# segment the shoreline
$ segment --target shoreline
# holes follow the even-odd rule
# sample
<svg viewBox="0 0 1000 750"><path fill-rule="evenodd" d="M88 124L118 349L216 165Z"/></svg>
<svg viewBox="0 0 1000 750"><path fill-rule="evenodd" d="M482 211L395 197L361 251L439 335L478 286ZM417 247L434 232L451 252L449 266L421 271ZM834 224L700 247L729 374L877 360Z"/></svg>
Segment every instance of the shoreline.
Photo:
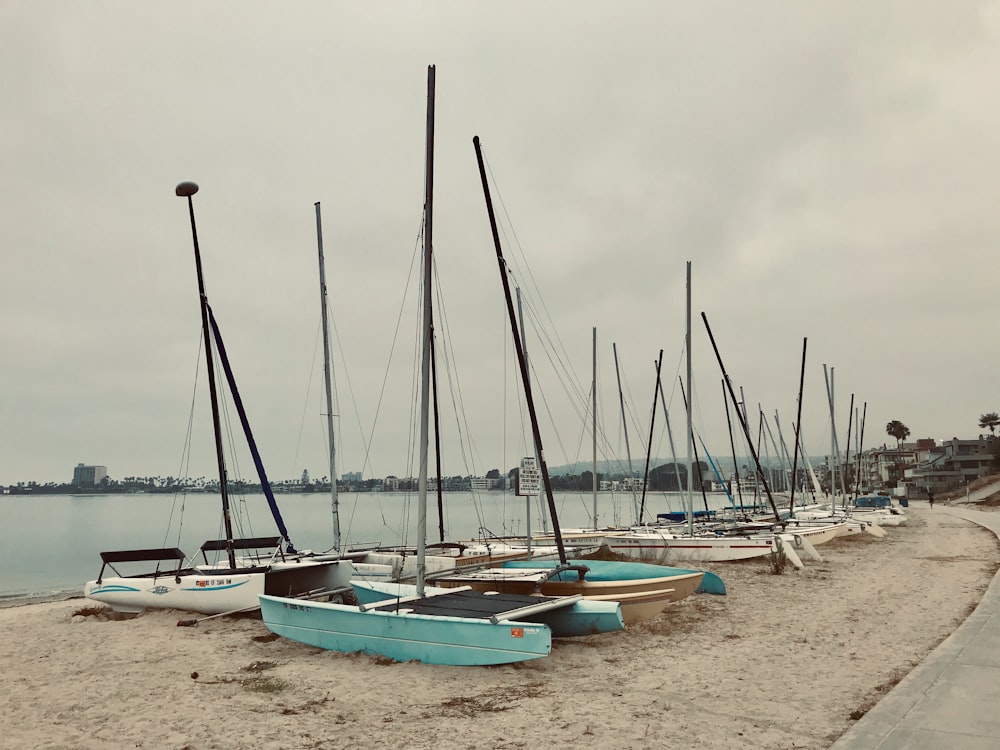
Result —
<svg viewBox="0 0 1000 750"><path fill-rule="evenodd" d="M71 589L47 592L28 593L14 592L0 596L0 610L25 606L75 600L85 601L82 591L82 585L77 589Z"/></svg>
<svg viewBox="0 0 1000 750"><path fill-rule="evenodd" d="M272 636L257 618L220 618L189 628L175 627L183 613L151 610L131 619L111 619L83 597L0 609L0 624L8 636L0 645L0 661L9 683L0 707L9 720L5 740L13 746L94 750L117 747L330 750L352 745L409 748L516 748L581 746L719 748L741 747L822 750L831 744L974 611L997 569L1000 547L994 534L974 524L911 503L908 526L887 528L887 538L851 537L818 547L824 562L807 562L805 570L772 575L767 560L712 565L730 590L726 596L696 595L670 605L660 617L618 633L555 641L550 657L522 664L487 668L437 667L319 650Z"/></svg>

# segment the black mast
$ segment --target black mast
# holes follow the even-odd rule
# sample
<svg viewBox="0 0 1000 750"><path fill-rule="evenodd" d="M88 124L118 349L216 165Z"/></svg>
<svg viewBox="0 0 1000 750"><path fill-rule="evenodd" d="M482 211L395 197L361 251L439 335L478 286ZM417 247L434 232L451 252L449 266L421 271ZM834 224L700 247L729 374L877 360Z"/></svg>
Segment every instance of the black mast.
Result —
<svg viewBox="0 0 1000 750"><path fill-rule="evenodd" d="M642 492L638 520L640 526L643 522L645 502L648 482L649 466L651 458L652 444L654 432L655 417L657 400L657 390L659 386L663 351L662 348L659 353L658 359L655 364L656 370L656 381L654 387L654 392L648 441L647 446Z"/></svg>
<svg viewBox="0 0 1000 750"><path fill-rule="evenodd" d="M566 566L567 560L552 490L551 483L544 456L543 448L528 375L527 367L512 300L506 265L503 255L479 139L476 135L473 140L480 175L503 287L509 319L532 428L534 443L538 454L539 462L560 563Z"/></svg>
<svg viewBox="0 0 1000 750"><path fill-rule="evenodd" d="M205 291L192 197L200 190L195 182L181 182L175 189L175 196L187 198L193 242L198 284L202 325L215 439L223 512L223 517L226 536L226 550L230 567L236 569L236 563L233 545L233 535L220 421L219 410L209 325L208 303Z"/></svg>
<svg viewBox="0 0 1000 750"><path fill-rule="evenodd" d="M806 361L807 347L807 338L803 338L803 342L802 359L800 371L800 380L798 397L797 414L795 426L795 448L793 456L792 471L792 485L790 493L790 513L794 513L794 504L795 490L797 483L797 460L799 452L800 429L804 383L804 377Z"/></svg>
<svg viewBox="0 0 1000 750"><path fill-rule="evenodd" d="M742 429L755 464L757 475L763 485L776 522L781 524L781 519L775 504L770 487L762 470L757 453L753 446L752 440L744 414L740 409L734 392L706 316L702 311L701 316L703 320L730 396L739 418Z"/></svg>

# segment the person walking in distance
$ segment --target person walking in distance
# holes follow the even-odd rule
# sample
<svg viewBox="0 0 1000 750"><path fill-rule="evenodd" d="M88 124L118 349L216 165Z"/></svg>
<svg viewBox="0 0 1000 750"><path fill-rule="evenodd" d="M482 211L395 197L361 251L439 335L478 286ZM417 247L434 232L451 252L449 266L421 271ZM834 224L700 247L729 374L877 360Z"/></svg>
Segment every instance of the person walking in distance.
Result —
<svg viewBox="0 0 1000 750"><path fill-rule="evenodd" d="M931 508L933 508L934 504L934 496L931 490L927 489L927 495L930 509Z"/></svg>

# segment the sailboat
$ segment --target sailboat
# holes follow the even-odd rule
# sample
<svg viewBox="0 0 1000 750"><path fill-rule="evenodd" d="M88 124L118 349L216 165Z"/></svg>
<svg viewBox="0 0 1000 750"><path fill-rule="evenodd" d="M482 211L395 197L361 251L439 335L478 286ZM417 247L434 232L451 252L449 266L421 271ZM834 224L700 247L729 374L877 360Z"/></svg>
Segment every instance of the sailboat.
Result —
<svg viewBox="0 0 1000 750"><path fill-rule="evenodd" d="M676 571L649 564L575 559L567 558L543 448L522 339L518 327L480 142L477 135L473 141L511 328L532 435L552 528L552 535L558 551L558 560L546 561L505 562L501 567L442 577L441 581L447 585L468 585L477 590L524 594L563 595L576 594L595 601L620 601L626 625L656 617L672 599L695 592L705 575L704 571Z"/></svg>
<svg viewBox="0 0 1000 750"><path fill-rule="evenodd" d="M402 661L459 666L505 664L540 658L550 653L554 627L573 611L597 611L614 619L619 630L623 625L617 602L596 608L575 598L523 597L486 594L470 590L428 591L425 580L430 392L433 169L435 67L429 65L423 254L423 319L421 353L418 516L417 531L417 578L411 597L401 583L394 596L368 604L353 605L306 601L266 595L260 597L263 620L268 629L280 636L329 650L375 654Z"/></svg>
<svg viewBox="0 0 1000 750"><path fill-rule="evenodd" d="M407 550L375 548L345 549L341 534L339 499L336 477L336 444L333 418L334 412L332 368L328 320L327 291L322 228L321 205L318 201L314 204L316 221L324 360L324 380L326 404L326 422L328 442L328 461L332 522L333 546L328 552L317 555L313 559L348 559L353 567L352 580L372 582L395 582L414 578L416 574L416 557ZM433 556L425 559L428 568L435 573L455 568L455 557Z"/></svg>
<svg viewBox="0 0 1000 750"><path fill-rule="evenodd" d="M783 551L795 567L802 567L801 561L792 546L809 544L795 535L784 536L771 530L750 527L725 529L719 526L697 530L694 525L692 470L693 438L692 410L689 396L687 411L687 480L686 523L678 524L637 526L625 531L610 533L604 540L613 553L640 559L667 561L717 562L742 560L765 556ZM686 340L687 382L691 384L691 263L687 262Z"/></svg>
<svg viewBox="0 0 1000 750"><path fill-rule="evenodd" d="M178 548L150 548L101 552L102 564L98 578L85 584L84 596L108 604L116 611L134 613L146 608L172 608L212 615L257 609L261 593L279 593L295 597L329 597L346 590L351 572L351 564L341 561L320 561L305 559L296 552L275 502L240 399L218 327L209 305L205 291L192 197L199 191L194 182L182 182L175 189L176 196L187 198L191 225L198 284L201 316L219 476L225 539L206 541L201 548L203 563L189 563L186 554ZM213 340L233 396L238 413L280 536L240 539L234 538L213 356ZM138 573L121 573L115 566L132 566L137 563L156 563L154 570ZM226 562L213 563L208 560L208 552L225 552ZM109 567L114 575L104 575Z"/></svg>

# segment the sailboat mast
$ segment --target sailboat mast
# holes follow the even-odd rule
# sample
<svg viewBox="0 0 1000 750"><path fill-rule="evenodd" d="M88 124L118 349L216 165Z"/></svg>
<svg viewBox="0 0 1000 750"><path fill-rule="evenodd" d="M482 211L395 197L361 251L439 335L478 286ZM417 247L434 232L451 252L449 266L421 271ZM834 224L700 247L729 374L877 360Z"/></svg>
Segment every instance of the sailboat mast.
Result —
<svg viewBox="0 0 1000 750"><path fill-rule="evenodd" d="M233 533L222 438L209 323L207 296L205 290L192 196L200 190L195 182L182 182L176 186L175 196L187 198L195 258L199 294L201 319L213 420L213 424L222 503L228 562L231 568L236 568L236 563L233 545Z"/></svg>
<svg viewBox="0 0 1000 750"><path fill-rule="evenodd" d="M341 548L341 535L339 515L339 502L336 475L335 450L335 436L333 418L332 378L328 324L327 287L326 282L320 202L315 202L315 209L318 253L324 360L325 391L327 411L326 415L329 451L329 463L328 468L331 487L331 505L333 532L333 548L339 552Z"/></svg>
<svg viewBox="0 0 1000 750"><path fill-rule="evenodd" d="M629 484L632 495L633 503L633 517L637 517L638 513L638 509L635 496L633 470L630 449L626 413L620 375L616 344L613 342L613 349L615 364L616 379L617 381L621 415L627 459Z"/></svg>
<svg viewBox="0 0 1000 750"><path fill-rule="evenodd" d="M832 366L827 370L827 364L823 364L827 392L831 426L831 447L830 466L831 488L831 513L835 512L835 506L837 491L837 471L839 459L839 450L836 431L835 409L834 370Z"/></svg>
<svg viewBox="0 0 1000 750"><path fill-rule="evenodd" d="M436 339L433 326L433 310L432 313L430 350L431 368L431 387L434 425L436 494L438 517L438 541L443 543L445 538L443 515L443 497L441 459L440 425L438 395L436 361Z"/></svg>
<svg viewBox="0 0 1000 750"><path fill-rule="evenodd" d="M858 431L856 452L857 470L856 487L858 487L860 493L861 481L862 457L863 437L867 406L867 402L864 402Z"/></svg>
<svg viewBox="0 0 1000 750"><path fill-rule="evenodd" d="M655 364L656 378L654 386L654 393L651 411L651 417L648 441L647 443L646 458L643 479L642 493L640 502L638 519L637 523L642 526L644 515L645 503L649 474L649 467L651 459L652 445L653 440L657 399L657 395L660 384L660 375L662 362L663 350L661 349Z"/></svg>
<svg viewBox="0 0 1000 750"><path fill-rule="evenodd" d="M597 397L596 393L597 385L596 381L597 365L597 329L593 326L592 333L592 486L593 508L593 528L598 529L598 517L597 500L598 484L597 461Z"/></svg>
<svg viewBox="0 0 1000 750"><path fill-rule="evenodd" d="M761 469L761 465L753 444L745 415L740 409L733 389L707 319L706 313L702 312L701 317L708 333L709 339L721 370L723 380L727 387L730 398L736 410L745 439L756 469L756 475L763 486L777 524L781 519L774 501L769 485L764 474Z"/></svg>
<svg viewBox="0 0 1000 750"><path fill-rule="evenodd" d="M669 418L669 413L667 409L664 395L661 386L660 393L661 401L664 409L665 417L665 424L667 429L668 441L671 452L671 459L674 466L674 470L675 480L677 484L678 492L681 491L682 485L680 477L679 468L677 461L676 450Z"/></svg>
<svg viewBox="0 0 1000 750"><path fill-rule="evenodd" d="M687 508L689 533L693 534L694 529L693 516L693 488L692 484L693 430L692 404L693 398L692 372L691 299L691 261L686 261L686 331L685 335L686 367L686 377L691 395L687 408Z"/></svg>
<svg viewBox="0 0 1000 750"><path fill-rule="evenodd" d="M428 68L427 89L426 147L423 253L423 331L421 351L421 409L420 413L418 509L417 542L417 595L422 597L424 593L426 564L428 457L429 427L430 372L432 283L432 248L434 125L435 68L431 64Z"/></svg>
<svg viewBox="0 0 1000 750"><path fill-rule="evenodd" d="M550 478L545 460L538 422L528 376L527 366L514 312L506 264L502 252L497 225L478 135L473 140L482 185L503 287L509 320L517 354L520 372L525 391L525 398L531 423L534 443L539 456L539 465L545 491L560 563L566 565L567 559L556 508Z"/></svg>
<svg viewBox="0 0 1000 750"><path fill-rule="evenodd" d="M789 508L790 512L794 512L794 505L795 491L797 484L797 461L799 453L800 443L800 431L805 370L807 350L807 338L803 338L803 343L802 358L800 370L800 380L797 404L797 414L795 424L795 451L792 464L792 485L790 495Z"/></svg>

